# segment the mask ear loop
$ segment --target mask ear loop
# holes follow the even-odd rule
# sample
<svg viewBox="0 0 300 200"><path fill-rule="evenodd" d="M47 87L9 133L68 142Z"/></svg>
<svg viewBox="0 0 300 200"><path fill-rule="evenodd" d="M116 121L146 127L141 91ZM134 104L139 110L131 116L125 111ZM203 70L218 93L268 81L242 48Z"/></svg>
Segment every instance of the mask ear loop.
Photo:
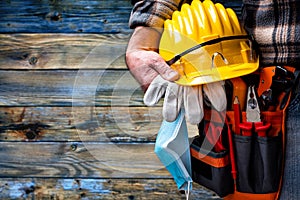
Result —
<svg viewBox="0 0 300 200"><path fill-rule="evenodd" d="M189 196L191 183L189 180L187 184L189 184L187 186L187 190L185 190L186 200L189 200Z"/></svg>

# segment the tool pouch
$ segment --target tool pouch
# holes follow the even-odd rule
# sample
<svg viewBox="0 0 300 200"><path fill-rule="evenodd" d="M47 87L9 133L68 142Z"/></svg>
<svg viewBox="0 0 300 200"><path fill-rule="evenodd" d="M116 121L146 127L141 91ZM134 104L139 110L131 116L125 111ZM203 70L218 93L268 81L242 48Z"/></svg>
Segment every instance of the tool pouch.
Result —
<svg viewBox="0 0 300 200"><path fill-rule="evenodd" d="M199 134L192 143L190 148L191 152L193 181L202 185L214 191L225 200L266 200L275 200L279 198L283 173L285 145L285 130L286 112L291 96L290 92L284 91L283 99L285 104L280 103L277 109L268 110L261 112L261 121L266 124L270 122L271 126L266 135L253 134L250 136L243 135L237 132L234 111L230 109L226 112L226 120L212 120L212 115L216 115L216 111L205 109L204 119L199 126ZM223 137L220 141L224 147L224 151L215 151L215 146L212 148L205 148L205 139L207 135L205 127L207 123L211 123L215 125L225 124L221 136ZM241 112L242 120L240 123L247 121L245 111ZM232 145L230 148L230 136L232 134ZM233 156L234 160L231 159Z"/></svg>
<svg viewBox="0 0 300 200"><path fill-rule="evenodd" d="M235 158L237 169L236 191L242 192L260 194L270 193L279 191L278 190L281 175L282 163L282 151L283 145L282 136L282 132L278 125L281 126L282 112L278 111L279 112L265 112L261 114L267 118L269 118L267 122L274 125L268 132L269 136L263 137L256 135L249 136L245 136L234 134ZM228 116L232 116L230 112L228 112ZM233 120L233 117L230 118Z"/></svg>
<svg viewBox="0 0 300 200"><path fill-rule="evenodd" d="M251 136L245 136L234 133L233 135L234 147L235 161L237 172L236 186L234 193L224 198L227 199L274 199L278 198L283 168L284 143L285 139L283 124L284 115L284 111L267 111L262 113L262 117L266 123L272 123L271 129L268 132L268 136L264 137L254 134ZM228 120L233 130L235 130L234 116L233 111L227 111ZM246 121L246 113L242 112L243 121Z"/></svg>
<svg viewBox="0 0 300 200"><path fill-rule="evenodd" d="M260 200L277 200L279 197L282 181L284 162L286 134L285 130L286 110L289 104L291 95L291 90L285 90L281 93L279 93L280 89L278 89L278 102L275 106L275 109L271 107L261 113L261 119L265 124L270 123L272 127L262 136L257 133L250 136L246 136L237 131L237 129L234 115L234 111L227 111L227 118L233 133L235 162L237 173L236 186L233 193L226 196L223 200L253 200L251 199ZM276 67L272 67L266 68L259 72L260 80L259 82L266 85L259 85L258 90L261 93L272 85L268 79L274 81L276 77ZM242 112L242 122L246 122L246 112ZM275 74L268 77L267 73L264 73L268 70Z"/></svg>
<svg viewBox="0 0 300 200"><path fill-rule="evenodd" d="M214 152L210 152L204 149L200 148L201 144L199 143L201 140L198 136L191 145L191 149L192 175L193 181L210 189L214 191L221 197L223 197L233 192L233 181L232 177L230 173L231 170L229 158L228 151L224 151L219 153Z"/></svg>
<svg viewBox="0 0 300 200"><path fill-rule="evenodd" d="M234 186L233 179L231 173L231 168L227 138L227 128L223 128L224 124L216 121L211 121L211 111L207 111L206 117L199 125L199 135L195 138L190 146L192 169L192 177L193 181L210 189L214 191L221 197L223 197L234 192ZM218 129L221 130L221 135L214 135L214 138L220 138L216 141L218 144L218 148L211 143L215 142L206 140L209 137L213 138L205 127L209 127L207 126L211 126L214 133L216 133ZM217 112L213 111L216 116Z"/></svg>
<svg viewBox="0 0 300 200"><path fill-rule="evenodd" d="M208 137L205 128L207 123L212 123L214 126L221 125L217 122L211 122L211 111L207 111L204 119L199 126L199 135L195 138L190 146L192 169L192 175L193 181L212 190L225 199L256 199L260 200L267 199L276 199L280 186L282 172L284 140L283 120L284 111L268 112L262 112L264 120L272 124L271 128L268 132L269 137L261 137L257 135L249 136L244 136L235 134L234 119L233 111L226 111L226 117L227 121L224 125L219 142L221 142L225 149L222 151L218 152L209 145L205 145L205 138ZM227 124L233 131L233 138L235 163L237 172L236 186L234 183L232 172L232 162L230 158L230 151L228 137ZM245 121L246 115L243 111L242 116Z"/></svg>

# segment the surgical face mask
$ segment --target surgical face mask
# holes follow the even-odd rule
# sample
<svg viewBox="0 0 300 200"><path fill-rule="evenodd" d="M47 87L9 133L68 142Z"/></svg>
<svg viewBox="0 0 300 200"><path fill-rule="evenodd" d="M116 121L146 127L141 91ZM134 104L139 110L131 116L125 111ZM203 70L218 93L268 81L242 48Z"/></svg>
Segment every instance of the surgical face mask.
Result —
<svg viewBox="0 0 300 200"><path fill-rule="evenodd" d="M163 121L160 129L156 139L155 152L158 157L163 164L173 177L176 183L179 190L185 190L187 198L188 199L189 192L192 188L191 167L191 161L189 145L188 134L187 127L184 115L184 109L181 110L176 120L172 122Z"/></svg>

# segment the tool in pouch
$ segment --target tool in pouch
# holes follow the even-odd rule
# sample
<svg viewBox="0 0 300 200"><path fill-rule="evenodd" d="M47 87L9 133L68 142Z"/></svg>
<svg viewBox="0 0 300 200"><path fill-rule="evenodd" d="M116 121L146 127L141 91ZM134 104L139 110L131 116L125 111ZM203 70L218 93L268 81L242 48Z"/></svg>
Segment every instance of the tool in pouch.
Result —
<svg viewBox="0 0 300 200"><path fill-rule="evenodd" d="M288 87L277 88L275 79L279 79L275 74L276 67L274 66L259 69L255 74L259 76L256 82L257 89L253 83L249 84L246 103L246 109L241 109L241 118L234 117L237 111L228 110L227 113L231 126L234 131L235 160L237 168L237 174L236 187L233 194L229 194L224 199L226 200L249 199L256 199L260 200L269 199L278 199L280 194L284 159L285 143L285 111L289 103L291 92L290 83ZM291 67L282 67L290 71L286 81L294 82L295 76L291 78L290 73L294 73ZM268 93L268 91L277 89L276 93ZM266 93L272 98L266 99L265 97ZM266 103L270 103L266 107ZM248 75L252 76L253 74Z"/></svg>
<svg viewBox="0 0 300 200"><path fill-rule="evenodd" d="M284 156L285 131L284 127L285 119L285 109L288 105L289 101L285 102L286 107L281 110L272 111L260 109L260 99L257 95L257 89L250 83L248 89L245 101L246 105L244 109L230 109L226 111L226 116L225 125L222 131L222 138L228 138L228 140L222 140L222 144L228 152L226 157L224 151L218 152L214 151L214 157L218 162L224 164L217 167L216 162L207 162L212 155L211 153L201 157L195 153L201 154L204 150L200 148L202 143L201 135L206 132L205 125L199 125L199 137L195 138L191 146L193 180L198 183L211 189L226 200L249 199L256 199L260 200L269 199L273 200L278 199L280 193ZM216 124L218 121L212 121L210 115L219 113L209 110L205 110L204 119L202 123L212 123ZM237 102L233 100L233 105L228 107L240 106ZM233 148L234 160L230 158L230 154ZM234 139L230 140L231 131ZM230 141L233 141L233 145L229 145ZM236 95L233 99L238 99ZM277 103L280 105L282 100ZM234 173L236 169L236 178ZM241 112L236 116L237 112ZM215 153L219 153L218 157ZM216 175L216 170L219 174ZM222 174L219 173L224 170Z"/></svg>
<svg viewBox="0 0 300 200"><path fill-rule="evenodd" d="M261 100L262 105L265 110L282 110L286 105L288 101L289 95L292 88L296 81L296 77L298 77L299 71L296 71L295 68L286 66L285 67L279 66L271 66L269 67L265 67L260 70L260 80L258 90L258 94Z"/></svg>
<svg viewBox="0 0 300 200"><path fill-rule="evenodd" d="M254 87L255 86L249 86L248 91L247 98L246 117L247 121L240 124L239 123L239 127L242 132L241 134L244 136L251 136L256 133L258 136L262 137L266 137L268 129L270 129L271 125L270 123L266 123L262 122L261 117L261 112L259 106L259 104Z"/></svg>

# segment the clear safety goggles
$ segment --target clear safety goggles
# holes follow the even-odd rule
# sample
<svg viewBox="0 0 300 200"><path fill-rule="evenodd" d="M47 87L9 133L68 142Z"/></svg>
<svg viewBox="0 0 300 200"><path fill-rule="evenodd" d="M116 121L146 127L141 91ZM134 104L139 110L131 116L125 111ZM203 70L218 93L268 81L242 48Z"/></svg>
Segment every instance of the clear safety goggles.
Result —
<svg viewBox="0 0 300 200"><path fill-rule="evenodd" d="M181 85L199 85L219 81L237 77L252 73L258 68L258 57L253 48L252 42L247 35L237 35L233 36L229 36L212 39L192 47L175 56L167 62L172 68L179 72L181 78L175 82Z"/></svg>

